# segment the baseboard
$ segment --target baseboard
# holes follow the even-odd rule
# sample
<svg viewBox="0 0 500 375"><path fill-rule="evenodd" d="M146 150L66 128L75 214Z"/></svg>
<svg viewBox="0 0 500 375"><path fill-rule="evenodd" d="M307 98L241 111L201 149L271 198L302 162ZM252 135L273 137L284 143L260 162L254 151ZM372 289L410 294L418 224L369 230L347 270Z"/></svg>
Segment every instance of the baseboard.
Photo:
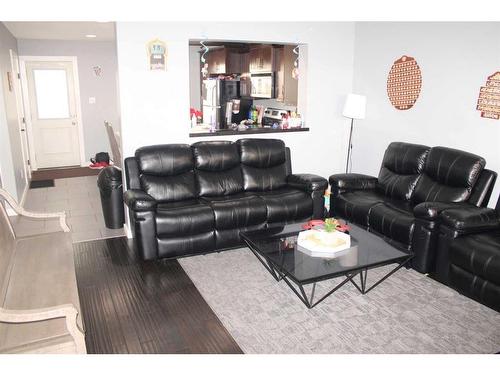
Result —
<svg viewBox="0 0 500 375"><path fill-rule="evenodd" d="M133 237L132 232L127 224L125 222L124 227L124 228L127 238L132 239Z"/></svg>
<svg viewBox="0 0 500 375"><path fill-rule="evenodd" d="M24 207L24 204L26 199L30 184L30 180L29 179L23 191L19 204L22 207ZM8 203L6 203L5 206L6 212L8 216L18 216L17 212L16 212L10 207Z"/></svg>
<svg viewBox="0 0 500 375"><path fill-rule="evenodd" d="M19 203L21 207L25 207L24 206L31 181L29 178L23 192Z"/></svg>

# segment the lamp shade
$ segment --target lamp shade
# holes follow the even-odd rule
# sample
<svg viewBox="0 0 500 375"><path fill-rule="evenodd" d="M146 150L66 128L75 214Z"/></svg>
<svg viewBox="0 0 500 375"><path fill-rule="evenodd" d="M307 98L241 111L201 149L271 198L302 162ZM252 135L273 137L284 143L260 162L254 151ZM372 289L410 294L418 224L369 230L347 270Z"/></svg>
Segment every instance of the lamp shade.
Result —
<svg viewBox="0 0 500 375"><path fill-rule="evenodd" d="M346 100L343 111L343 116L348 118L357 119L364 119L366 110L366 96L362 95L353 94L349 94Z"/></svg>

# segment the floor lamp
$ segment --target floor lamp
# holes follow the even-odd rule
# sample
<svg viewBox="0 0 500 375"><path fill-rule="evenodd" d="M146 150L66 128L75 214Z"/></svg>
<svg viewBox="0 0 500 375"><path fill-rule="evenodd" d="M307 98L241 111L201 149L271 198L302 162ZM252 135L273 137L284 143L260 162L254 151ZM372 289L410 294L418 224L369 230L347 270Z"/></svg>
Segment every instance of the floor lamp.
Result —
<svg viewBox="0 0 500 375"><path fill-rule="evenodd" d="M349 138L348 150L346 166L346 173L349 173L349 165L351 157L352 149L352 141L353 123L354 119L364 119L366 110L366 97L362 95L353 94L349 94L347 97L342 114L343 116L351 119L350 133Z"/></svg>

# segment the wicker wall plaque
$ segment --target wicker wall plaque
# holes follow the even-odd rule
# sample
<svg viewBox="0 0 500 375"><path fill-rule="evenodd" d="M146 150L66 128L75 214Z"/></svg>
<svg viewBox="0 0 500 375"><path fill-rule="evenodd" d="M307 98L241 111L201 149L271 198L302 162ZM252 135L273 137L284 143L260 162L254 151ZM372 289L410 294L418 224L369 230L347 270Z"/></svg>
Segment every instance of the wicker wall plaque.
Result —
<svg viewBox="0 0 500 375"><path fill-rule="evenodd" d="M487 85L480 88L479 98L478 100L476 109L481 111L481 117L495 119L500 119L500 71L499 71L488 77L486 84Z"/></svg>
<svg viewBox="0 0 500 375"><path fill-rule="evenodd" d="M387 92L392 105L399 110L408 110L414 105L420 94L422 83L421 71L416 61L413 57L403 56L394 62L389 73L387 81Z"/></svg>

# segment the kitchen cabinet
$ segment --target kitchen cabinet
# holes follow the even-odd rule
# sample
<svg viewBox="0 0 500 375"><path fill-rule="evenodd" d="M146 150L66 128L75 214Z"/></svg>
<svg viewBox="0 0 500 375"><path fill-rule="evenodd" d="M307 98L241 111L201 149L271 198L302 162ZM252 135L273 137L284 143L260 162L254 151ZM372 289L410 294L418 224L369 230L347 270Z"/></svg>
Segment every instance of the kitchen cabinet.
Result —
<svg viewBox="0 0 500 375"><path fill-rule="evenodd" d="M249 69L250 73L273 72L273 46L258 46L250 49L249 56Z"/></svg>
<svg viewBox="0 0 500 375"><path fill-rule="evenodd" d="M276 73L276 80L275 84L276 100L282 102L286 105L291 106L297 106L298 88L298 80L292 77L292 72L297 55L293 53L294 46L286 45L282 47L274 49L274 54Z"/></svg>
<svg viewBox="0 0 500 375"><path fill-rule="evenodd" d="M219 74L244 73L249 71L248 64L248 54L241 53L238 49L232 48L220 48L209 52L207 55L208 71L209 74Z"/></svg>
<svg viewBox="0 0 500 375"><path fill-rule="evenodd" d="M216 49L208 53L206 59L208 66L208 74L222 74L226 73L226 52L224 48L219 48L221 49Z"/></svg>

